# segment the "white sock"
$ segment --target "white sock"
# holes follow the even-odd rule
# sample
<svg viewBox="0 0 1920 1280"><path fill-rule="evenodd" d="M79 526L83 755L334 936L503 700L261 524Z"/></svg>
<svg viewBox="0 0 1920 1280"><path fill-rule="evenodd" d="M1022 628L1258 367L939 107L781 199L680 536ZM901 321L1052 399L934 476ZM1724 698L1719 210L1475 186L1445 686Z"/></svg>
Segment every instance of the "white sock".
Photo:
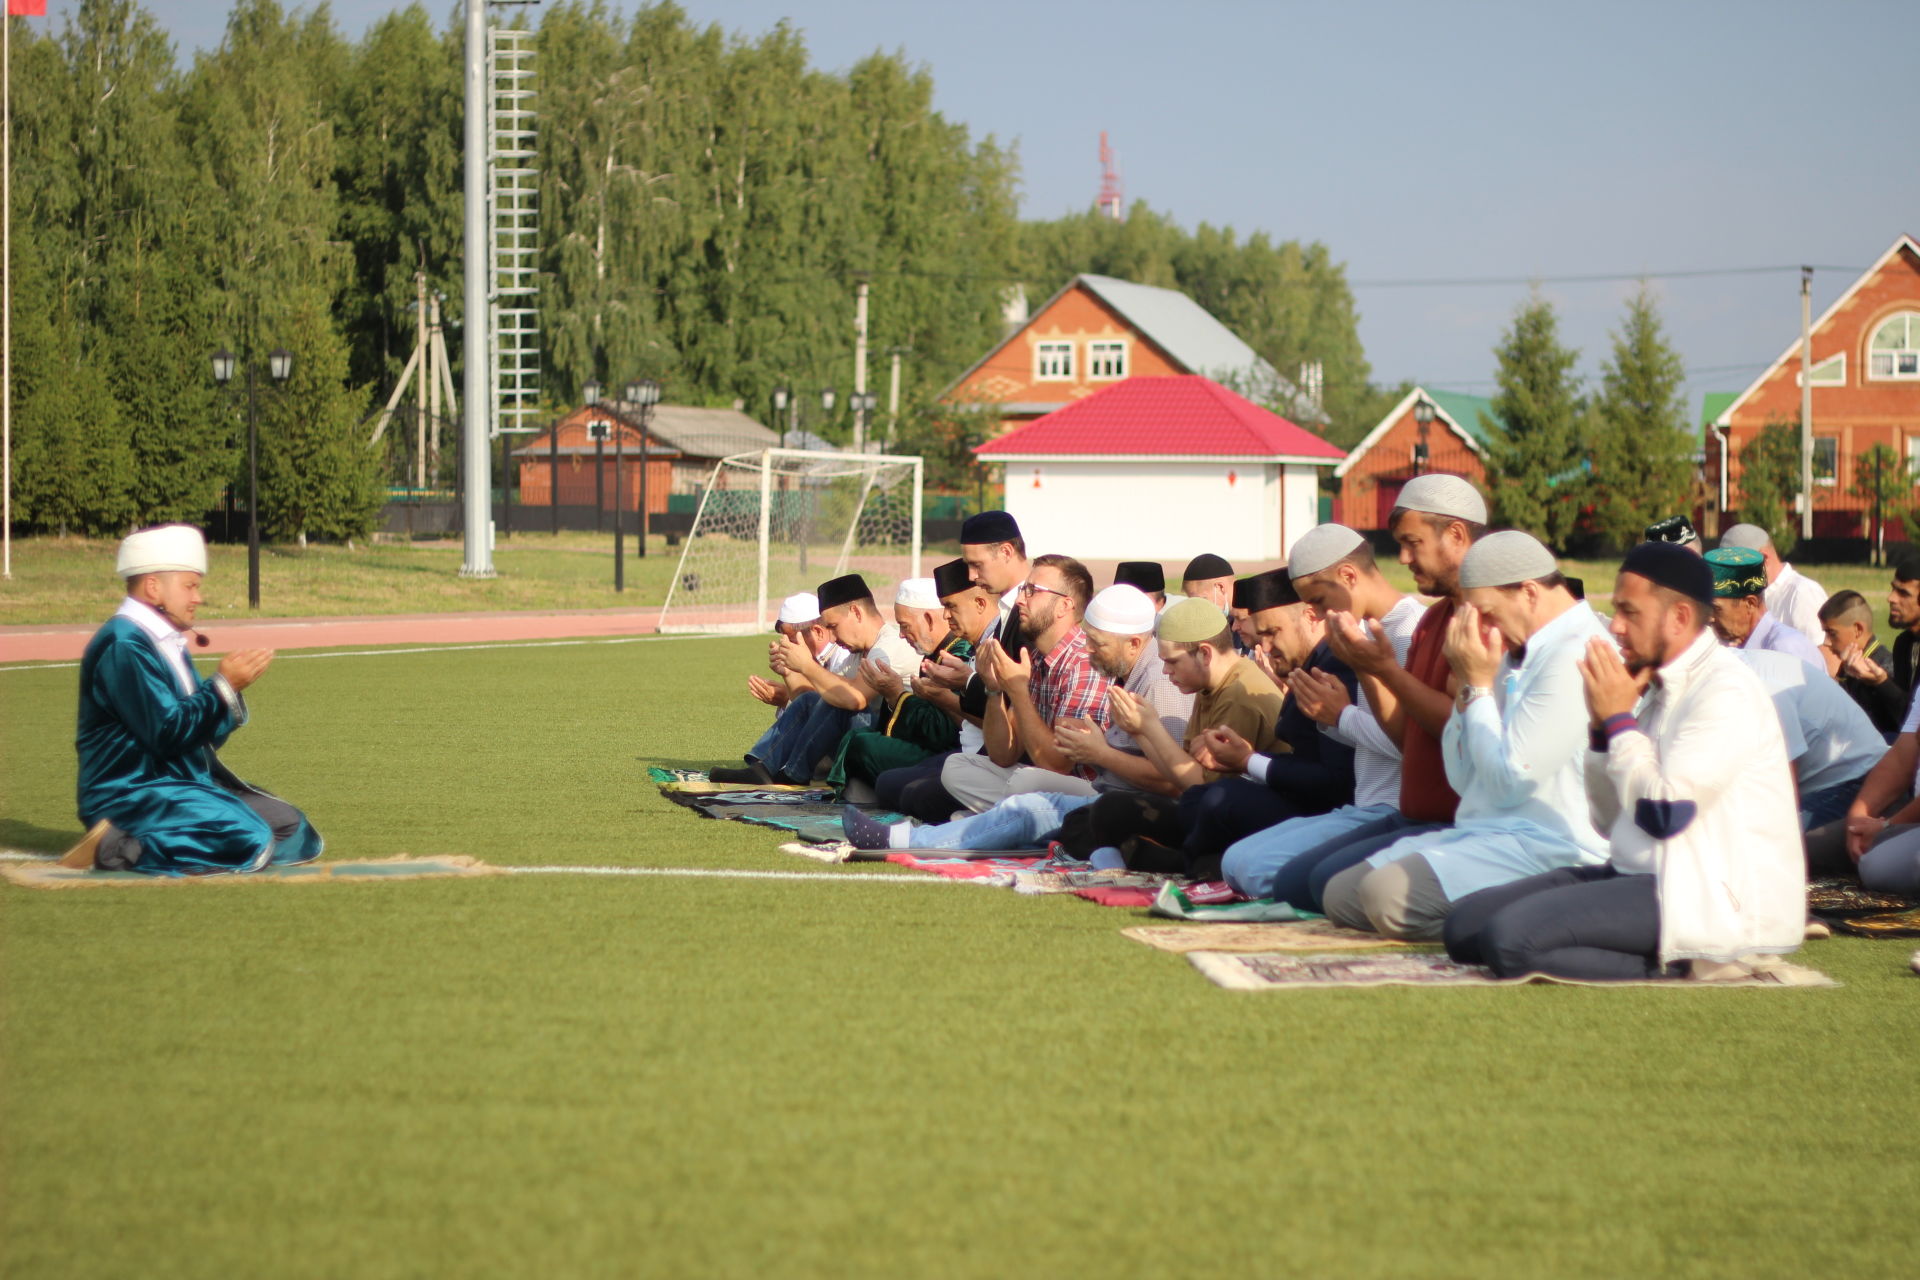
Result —
<svg viewBox="0 0 1920 1280"><path fill-rule="evenodd" d="M910 823L900 823L888 825L888 848L896 850L905 850L910 848L910 839L912 827Z"/></svg>

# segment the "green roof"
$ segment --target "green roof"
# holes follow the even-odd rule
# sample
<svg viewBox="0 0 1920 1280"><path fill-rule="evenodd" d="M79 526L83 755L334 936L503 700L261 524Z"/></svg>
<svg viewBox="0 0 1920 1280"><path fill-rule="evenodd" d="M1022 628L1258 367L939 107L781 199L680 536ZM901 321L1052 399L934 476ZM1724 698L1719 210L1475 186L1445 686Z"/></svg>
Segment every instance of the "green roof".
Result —
<svg viewBox="0 0 1920 1280"><path fill-rule="evenodd" d="M1504 434L1504 425L1493 411L1490 398L1449 391L1426 390L1428 397L1479 444L1484 447L1489 442L1489 432L1481 417L1482 413Z"/></svg>
<svg viewBox="0 0 1920 1280"><path fill-rule="evenodd" d="M1700 424L1703 430L1717 420L1739 396L1738 392L1713 392L1703 394Z"/></svg>

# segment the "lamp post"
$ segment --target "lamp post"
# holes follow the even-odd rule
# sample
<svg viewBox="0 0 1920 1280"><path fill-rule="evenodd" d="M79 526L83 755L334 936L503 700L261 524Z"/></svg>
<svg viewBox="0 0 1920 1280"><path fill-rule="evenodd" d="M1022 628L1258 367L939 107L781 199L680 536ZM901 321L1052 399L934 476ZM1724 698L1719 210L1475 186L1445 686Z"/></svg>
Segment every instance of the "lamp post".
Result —
<svg viewBox="0 0 1920 1280"><path fill-rule="evenodd" d="M787 415L791 394L788 387L782 385L774 388L771 397L774 418L780 425L781 448L787 447Z"/></svg>
<svg viewBox="0 0 1920 1280"><path fill-rule="evenodd" d="M248 532L248 597L250 609L258 609L260 602L258 491L258 452L256 364L248 359L245 370L247 403L249 511ZM275 348L267 356L268 374L275 384L284 384L291 376L293 356L283 348ZM236 357L223 347L211 357L213 379L223 387L230 383L234 373Z"/></svg>
<svg viewBox="0 0 1920 1280"><path fill-rule="evenodd" d="M1425 474L1430 461L1429 432L1436 413L1435 405L1422 395L1416 403L1412 412L1417 426L1418 438L1413 451L1413 468L1416 475Z"/></svg>
<svg viewBox="0 0 1920 1280"><path fill-rule="evenodd" d="M653 408L660 400L662 388L658 381L650 378L642 378L628 382L625 389L627 403L639 407L638 421L640 434L640 465L639 488L640 528L638 555L644 559L648 553L647 543L650 534L649 485L648 474L649 426Z"/></svg>
<svg viewBox="0 0 1920 1280"><path fill-rule="evenodd" d="M606 430L604 422L594 421L590 415L587 429L596 446L595 494L596 502L596 514L595 533L601 532L603 525L604 495L604 445ZM591 378L582 387L582 402L590 409L597 406L601 398L602 384Z"/></svg>
<svg viewBox="0 0 1920 1280"><path fill-rule="evenodd" d="M870 392L855 392L849 398L849 407L854 414L855 424L855 442L858 447L864 448L867 429L871 413L877 403L876 396Z"/></svg>

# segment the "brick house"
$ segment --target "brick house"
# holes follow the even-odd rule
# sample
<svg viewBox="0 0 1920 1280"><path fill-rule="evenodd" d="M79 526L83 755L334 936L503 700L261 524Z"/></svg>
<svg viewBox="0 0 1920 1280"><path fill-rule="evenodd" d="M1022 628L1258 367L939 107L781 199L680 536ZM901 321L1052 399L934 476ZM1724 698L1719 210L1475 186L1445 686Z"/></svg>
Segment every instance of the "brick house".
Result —
<svg viewBox="0 0 1920 1280"><path fill-rule="evenodd" d="M1870 499L1852 495L1857 457L1876 444L1885 444L1920 469L1920 242L1904 234L1812 324L1812 432L1814 440L1814 534L1823 537L1864 537ZM1787 423L1798 429L1800 413L1800 341L1796 333L1778 358L1744 392L1711 394L1704 400L1706 474L1709 490L1722 512L1737 512L1740 506L1741 451L1770 423ZM1904 537L1897 521L1888 528L1888 537Z"/></svg>
<svg viewBox="0 0 1920 1280"><path fill-rule="evenodd" d="M1380 420L1333 471L1340 484L1334 519L1362 531L1386 529L1388 517L1406 483L1419 474L1431 472L1461 475L1486 491L1486 458L1489 432L1502 429L1487 398L1415 387ZM1432 406L1432 421L1421 425L1418 410L1423 401Z"/></svg>
<svg viewBox="0 0 1920 1280"><path fill-rule="evenodd" d="M615 436L611 433L616 426L624 461L620 476L625 510L638 512L641 444L637 408L625 409L624 421L607 410L625 406L581 406L513 452L518 465L519 502L524 506L550 506L557 455L559 502L562 506L594 506L598 473L602 509L612 510L615 500ZM715 464L724 457L783 445L783 437L739 410L663 404L654 408L648 425L647 482L649 512L667 512L671 495L698 494L709 481ZM597 448L588 427L596 421L611 424L604 446ZM821 441L793 438L794 447L820 447Z"/></svg>

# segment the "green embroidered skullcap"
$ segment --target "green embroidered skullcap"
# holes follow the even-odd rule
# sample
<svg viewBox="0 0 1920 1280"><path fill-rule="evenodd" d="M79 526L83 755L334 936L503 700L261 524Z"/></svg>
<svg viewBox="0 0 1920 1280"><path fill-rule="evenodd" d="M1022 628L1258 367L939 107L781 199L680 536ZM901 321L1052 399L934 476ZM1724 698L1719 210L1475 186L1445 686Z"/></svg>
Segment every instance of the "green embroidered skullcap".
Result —
<svg viewBox="0 0 1920 1280"><path fill-rule="evenodd" d="M1704 555L1714 577L1713 595L1718 599L1734 599L1763 595L1768 585L1764 570L1764 558L1759 552L1743 547L1722 547Z"/></svg>
<svg viewBox="0 0 1920 1280"><path fill-rule="evenodd" d="M1495 532L1475 543L1466 556L1460 571L1459 584L1462 589L1510 586L1547 577L1558 571L1558 564L1550 551L1532 535L1516 530Z"/></svg>
<svg viewBox="0 0 1920 1280"><path fill-rule="evenodd" d="M1177 643L1194 644L1213 640L1228 629L1228 620L1224 612L1210 600L1198 597L1187 597L1169 606L1159 614L1156 633L1158 639Z"/></svg>

